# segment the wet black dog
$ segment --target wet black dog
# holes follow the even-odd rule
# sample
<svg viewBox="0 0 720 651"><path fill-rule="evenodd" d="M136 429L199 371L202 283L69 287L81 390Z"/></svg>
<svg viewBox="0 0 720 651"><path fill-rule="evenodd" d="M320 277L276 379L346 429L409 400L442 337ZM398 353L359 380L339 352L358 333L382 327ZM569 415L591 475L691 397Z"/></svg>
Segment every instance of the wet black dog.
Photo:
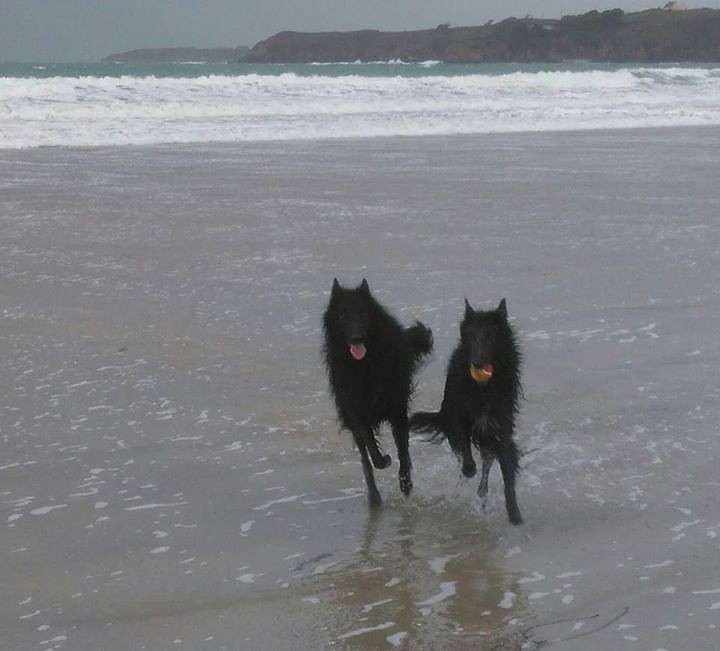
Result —
<svg viewBox="0 0 720 651"><path fill-rule="evenodd" d="M515 493L515 481L519 466L519 454L513 435L519 400L521 394L520 371L521 356L513 329L508 322L506 303L504 298L495 311L475 311L466 300L464 318L460 326L461 338L449 362L443 399L440 412L420 412L413 415L410 422L412 431L431 433L436 441L446 437L462 464L462 472L467 477L475 476L476 466L471 449L472 444L479 449L482 457L482 474L478 492L484 506L487 493L489 472L495 458L499 460L504 481L506 508L510 523L520 524L522 520Z"/></svg>
<svg viewBox="0 0 720 651"><path fill-rule="evenodd" d="M324 353L329 382L341 425L350 431L360 452L371 506L379 506L381 502L370 461L378 470L391 465L391 457L380 452L377 438L381 422L390 422L399 460L399 481L402 492L407 495L411 492L412 486L409 446L408 407L413 388L413 375L420 360L432 350L432 332L418 321L410 328L403 328L395 318L372 297L366 279L355 289L342 288L336 278L333 283L330 300L323 317L324 333Z"/></svg>

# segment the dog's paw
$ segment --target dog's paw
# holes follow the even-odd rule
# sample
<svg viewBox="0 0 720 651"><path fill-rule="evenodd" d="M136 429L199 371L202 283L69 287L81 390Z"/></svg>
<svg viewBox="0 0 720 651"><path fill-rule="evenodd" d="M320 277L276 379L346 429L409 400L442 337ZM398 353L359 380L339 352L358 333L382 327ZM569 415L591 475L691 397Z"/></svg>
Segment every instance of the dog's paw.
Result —
<svg viewBox="0 0 720 651"><path fill-rule="evenodd" d="M384 469L390 466L392 462L392 460L389 454L385 454L373 460L373 464L376 469Z"/></svg>
<svg viewBox="0 0 720 651"><path fill-rule="evenodd" d="M463 475L468 478L474 477L477 471L476 463L473 462L464 464L463 465L461 470Z"/></svg>
<svg viewBox="0 0 720 651"><path fill-rule="evenodd" d="M409 496L411 492L413 487L413 483L410 475L399 475L399 482L400 488L402 492L405 496Z"/></svg>
<svg viewBox="0 0 720 651"><path fill-rule="evenodd" d="M508 518L510 522L514 525L519 525L523 523L523 520L521 515L519 509L515 508L509 508L508 511Z"/></svg>

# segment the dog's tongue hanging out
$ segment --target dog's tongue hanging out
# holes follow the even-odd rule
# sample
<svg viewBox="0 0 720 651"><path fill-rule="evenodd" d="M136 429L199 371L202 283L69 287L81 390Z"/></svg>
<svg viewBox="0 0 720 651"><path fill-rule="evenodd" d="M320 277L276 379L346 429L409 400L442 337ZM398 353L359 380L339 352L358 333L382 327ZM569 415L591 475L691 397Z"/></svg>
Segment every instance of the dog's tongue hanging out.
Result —
<svg viewBox="0 0 720 651"><path fill-rule="evenodd" d="M367 350L363 343L350 344L350 352L352 356L355 360L360 361L365 357Z"/></svg>

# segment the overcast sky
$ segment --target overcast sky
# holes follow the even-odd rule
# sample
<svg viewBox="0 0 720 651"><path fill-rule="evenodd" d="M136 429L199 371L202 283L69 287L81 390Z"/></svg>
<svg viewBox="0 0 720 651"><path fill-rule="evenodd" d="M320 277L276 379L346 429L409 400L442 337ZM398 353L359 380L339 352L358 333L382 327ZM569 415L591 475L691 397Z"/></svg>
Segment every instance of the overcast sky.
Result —
<svg viewBox="0 0 720 651"><path fill-rule="evenodd" d="M400 30L432 27L445 22L456 25L475 25L512 16L554 17L617 7L632 11L661 6L665 1L615 0L404 0L0 0L0 61L79 61L98 60L111 53L138 48L184 46L206 47L246 45L251 46L281 30L320 31L370 28ZM687 6L716 6L718 0L700 2L686 1Z"/></svg>

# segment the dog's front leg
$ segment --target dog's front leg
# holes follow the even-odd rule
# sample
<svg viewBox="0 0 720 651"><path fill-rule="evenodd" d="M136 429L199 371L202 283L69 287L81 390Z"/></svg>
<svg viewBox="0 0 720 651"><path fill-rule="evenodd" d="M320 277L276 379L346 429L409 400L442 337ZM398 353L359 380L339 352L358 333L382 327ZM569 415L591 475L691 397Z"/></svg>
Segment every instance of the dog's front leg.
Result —
<svg viewBox="0 0 720 651"><path fill-rule="evenodd" d="M399 462L399 483L402 493L407 496L411 493L413 485L411 475L412 464L409 452L409 426L407 416L391 420L392 431L397 450Z"/></svg>
<svg viewBox="0 0 720 651"><path fill-rule="evenodd" d="M447 437L451 447L461 464L461 470L463 475L468 478L472 477L476 474L477 468L476 464L473 458L471 446L471 434L470 429L466 424L462 422L462 418L457 414L451 414L449 418Z"/></svg>
<svg viewBox="0 0 720 651"><path fill-rule="evenodd" d="M373 470L368 453L367 442L362 431L357 431L353 430L353 436L361 456L363 471L368 491L368 496L370 507L379 507L382 502L381 497L375 482Z"/></svg>
<svg viewBox="0 0 720 651"><path fill-rule="evenodd" d="M461 470L463 475L468 478L474 477L477 471L477 467L472 454L471 444L469 436L461 436L461 448L460 448L462 464Z"/></svg>
<svg viewBox="0 0 720 651"><path fill-rule="evenodd" d="M481 448L482 464L482 473L480 482L477 493L481 501L483 511L486 507L488 488L489 473L494 461L494 454L489 450L485 448Z"/></svg>
<svg viewBox="0 0 720 651"><path fill-rule="evenodd" d="M366 434L367 448L373 464L376 469L384 469L390 466L392 462L390 454L382 454L379 448L374 434L372 430L368 429Z"/></svg>
<svg viewBox="0 0 720 651"><path fill-rule="evenodd" d="M463 427L456 423L453 435L455 442L453 446L461 461L461 470L463 475L468 478L474 477L477 471L477 467L472 454L471 434L468 428Z"/></svg>

